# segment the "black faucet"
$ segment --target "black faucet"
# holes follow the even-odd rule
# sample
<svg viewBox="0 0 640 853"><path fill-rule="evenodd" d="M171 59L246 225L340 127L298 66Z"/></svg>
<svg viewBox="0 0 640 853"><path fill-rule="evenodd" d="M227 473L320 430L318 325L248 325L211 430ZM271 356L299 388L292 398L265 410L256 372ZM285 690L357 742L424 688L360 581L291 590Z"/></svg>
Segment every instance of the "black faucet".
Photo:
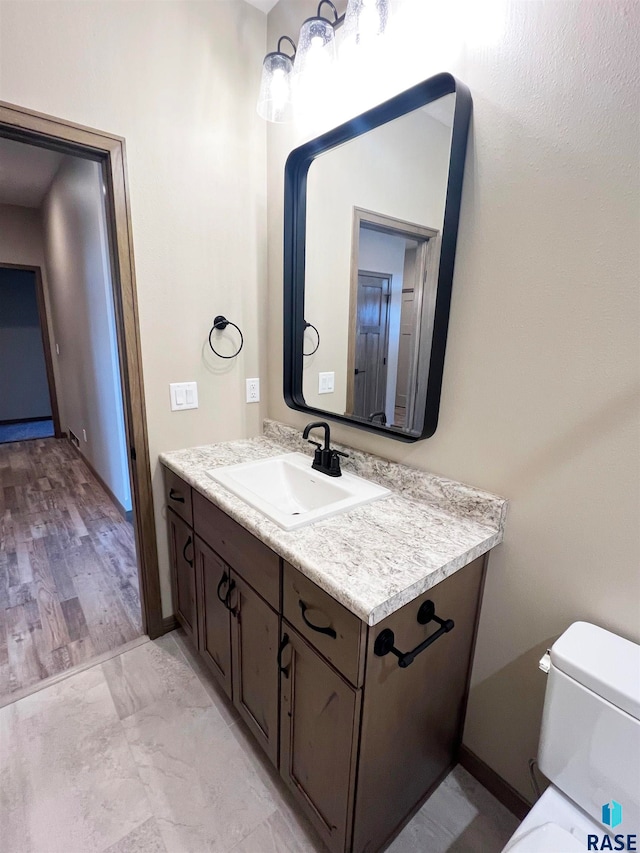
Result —
<svg viewBox="0 0 640 853"><path fill-rule="evenodd" d="M312 464L313 469L332 477L338 477L342 475L340 464L340 456L348 458L348 454L341 452L330 447L330 428L328 423L319 421L310 423L304 428L303 437L316 447L314 454L314 460ZM309 433L314 428L324 428L324 447L318 442L308 439Z"/></svg>

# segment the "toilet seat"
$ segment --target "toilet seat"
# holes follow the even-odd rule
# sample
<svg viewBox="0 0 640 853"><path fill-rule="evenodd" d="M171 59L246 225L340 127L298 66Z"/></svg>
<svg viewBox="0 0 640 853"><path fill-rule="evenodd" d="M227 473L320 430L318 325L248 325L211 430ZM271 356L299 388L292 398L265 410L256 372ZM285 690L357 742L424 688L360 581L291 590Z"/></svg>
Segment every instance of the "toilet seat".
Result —
<svg viewBox="0 0 640 853"><path fill-rule="evenodd" d="M535 827L509 844L504 849L503 853L573 853L573 851L580 851L584 853L584 845L572 834L557 824L549 822Z"/></svg>
<svg viewBox="0 0 640 853"><path fill-rule="evenodd" d="M587 848L587 835L602 832L602 827L560 791L551 784L525 818L505 847L503 853L571 853L575 850L584 852Z"/></svg>

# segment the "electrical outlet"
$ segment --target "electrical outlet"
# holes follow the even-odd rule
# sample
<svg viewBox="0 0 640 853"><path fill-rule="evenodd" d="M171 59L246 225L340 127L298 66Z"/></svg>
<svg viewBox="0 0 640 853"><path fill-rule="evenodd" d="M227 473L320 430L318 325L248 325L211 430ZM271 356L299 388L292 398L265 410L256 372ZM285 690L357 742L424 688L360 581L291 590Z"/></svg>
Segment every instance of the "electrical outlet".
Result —
<svg viewBox="0 0 640 853"><path fill-rule="evenodd" d="M319 380L318 393L321 394L333 393L335 389L335 372L321 372L318 374Z"/></svg>
<svg viewBox="0 0 640 853"><path fill-rule="evenodd" d="M86 444L87 440L87 436L86 429L83 428L82 432L83 434L83 438Z"/></svg>
<svg viewBox="0 0 640 853"><path fill-rule="evenodd" d="M260 401L260 382L259 378L253 378L249 379L246 379L246 403L255 403Z"/></svg>

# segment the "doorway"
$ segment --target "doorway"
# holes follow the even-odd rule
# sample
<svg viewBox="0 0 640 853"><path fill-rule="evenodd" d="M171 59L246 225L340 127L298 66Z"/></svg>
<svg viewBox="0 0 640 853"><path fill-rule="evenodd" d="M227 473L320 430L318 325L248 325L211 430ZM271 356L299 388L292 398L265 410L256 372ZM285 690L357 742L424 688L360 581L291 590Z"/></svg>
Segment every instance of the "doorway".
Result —
<svg viewBox="0 0 640 853"><path fill-rule="evenodd" d="M56 436L61 437L59 415L43 296L41 273L39 267L0 263L0 384L0 444L9 442Z"/></svg>
<svg viewBox="0 0 640 853"><path fill-rule="evenodd" d="M353 223L347 365L346 415L401 430L414 428L414 418L422 412L421 401L427 391L419 382L418 359L429 349L432 329L428 317L435 291L437 230L355 207L353 211Z"/></svg>
<svg viewBox="0 0 640 853"><path fill-rule="evenodd" d="M381 423L386 423L385 409L387 392L387 359L389 340L389 322L391 275L374 272L368 272L360 270L358 274L358 283L356 339L356 366L354 370L354 402L352 414L363 418L383 418Z"/></svg>
<svg viewBox="0 0 640 853"><path fill-rule="evenodd" d="M130 521L125 528L122 514L106 492L96 471L73 452L71 429L59 420L53 375L48 383L54 394L50 401L51 418L56 436L67 433L66 438L48 438L34 443L24 442L20 453L0 464L0 474L9 482L3 491L5 516L18 511L18 492L23 499L29 489L36 510L54 508L66 523L76 551L66 551L66 563L76 558L85 566L91 564L91 554L82 552L90 546L96 554L110 538L115 550L103 560L113 568L118 559L113 556L118 550L126 567L118 581L120 606L126 613L133 600L126 588L139 587L139 629L154 639L165 632L162 615L143 386L135 280L125 165L125 144L122 138L0 102L0 139L11 140L91 164L97 169L104 203L108 251L104 254L112 282L111 305L116 346L114 367L123 407L123 450L127 484L130 489ZM72 596L64 592L46 625L54 643L56 630L61 629L69 641L61 653L73 667L73 635L84 618ZM10 545L0 555L0 574L11 579L13 596L19 595L21 565L30 571L13 531L4 541ZM25 610L25 630L31 632L35 623L42 625L42 612L47 606L49 590L45 589L32 614ZM47 366L47 356L52 354L53 341L46 339L47 321L41 323L42 355ZM108 591L97 578L96 615L105 608ZM30 270L40 288L39 319L44 312L41 275L34 269ZM51 484L46 472L42 475L42 463L59 489L56 498L44 494ZM136 551L133 566L126 556L128 534ZM47 445L53 448L52 462L36 458ZM54 556L59 544L51 540L47 560ZM31 486L40 479L42 494ZM36 553L33 564L42 565ZM113 634L115 641L127 632ZM39 543L27 546L38 551ZM92 530L86 520L92 515ZM65 585L64 571L59 584ZM36 530L32 540L41 538Z"/></svg>

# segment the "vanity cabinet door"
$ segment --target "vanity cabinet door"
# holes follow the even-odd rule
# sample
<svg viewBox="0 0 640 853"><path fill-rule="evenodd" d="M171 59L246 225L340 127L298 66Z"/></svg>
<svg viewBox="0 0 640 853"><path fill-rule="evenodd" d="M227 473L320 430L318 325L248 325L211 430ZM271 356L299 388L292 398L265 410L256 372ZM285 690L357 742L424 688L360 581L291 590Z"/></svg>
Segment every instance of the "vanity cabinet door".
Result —
<svg viewBox="0 0 640 853"><path fill-rule="evenodd" d="M349 849L355 775L355 764L361 700L361 691L354 689L306 643L287 622L283 621L281 648L281 729L280 772L283 779L318 831L328 848L336 853Z"/></svg>
<svg viewBox="0 0 640 853"><path fill-rule="evenodd" d="M232 695L231 630L231 620L228 602L233 590L230 568L201 540L196 536L196 572L200 603L199 614L199 632L200 652L210 670L230 699Z"/></svg>
<svg viewBox="0 0 640 853"><path fill-rule="evenodd" d="M198 645L196 598L195 561L195 546L193 530L176 514L168 507L167 514L170 559L175 613L178 621L182 626L194 645Z"/></svg>
<svg viewBox="0 0 640 853"><path fill-rule="evenodd" d="M252 588L233 571L232 576L233 589L230 598L232 621L233 687L233 703L275 766L278 758L278 662L279 616Z"/></svg>

